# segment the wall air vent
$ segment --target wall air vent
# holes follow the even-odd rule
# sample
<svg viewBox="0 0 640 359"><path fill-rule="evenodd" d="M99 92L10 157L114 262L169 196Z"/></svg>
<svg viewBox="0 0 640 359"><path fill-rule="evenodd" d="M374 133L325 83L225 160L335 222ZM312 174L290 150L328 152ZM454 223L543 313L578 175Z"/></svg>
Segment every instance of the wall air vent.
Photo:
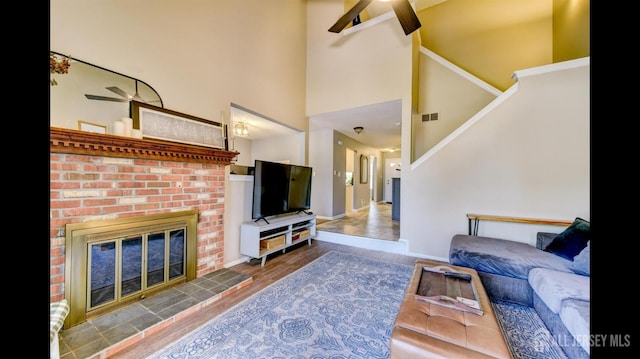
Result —
<svg viewBox="0 0 640 359"><path fill-rule="evenodd" d="M431 113L429 114L423 114L422 117L422 122L433 121L438 120L438 113Z"/></svg>

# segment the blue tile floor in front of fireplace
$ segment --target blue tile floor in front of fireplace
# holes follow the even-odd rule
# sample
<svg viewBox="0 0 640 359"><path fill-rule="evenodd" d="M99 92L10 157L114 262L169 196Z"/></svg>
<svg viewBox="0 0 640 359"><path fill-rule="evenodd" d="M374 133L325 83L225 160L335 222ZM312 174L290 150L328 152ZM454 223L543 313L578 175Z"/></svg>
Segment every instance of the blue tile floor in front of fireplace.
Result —
<svg viewBox="0 0 640 359"><path fill-rule="evenodd" d="M81 359L90 357L105 350L110 347L157 324L216 296L251 278L249 275L224 268L166 290L162 292L127 306L99 316L91 318L85 322L59 332L60 344L60 359Z"/></svg>

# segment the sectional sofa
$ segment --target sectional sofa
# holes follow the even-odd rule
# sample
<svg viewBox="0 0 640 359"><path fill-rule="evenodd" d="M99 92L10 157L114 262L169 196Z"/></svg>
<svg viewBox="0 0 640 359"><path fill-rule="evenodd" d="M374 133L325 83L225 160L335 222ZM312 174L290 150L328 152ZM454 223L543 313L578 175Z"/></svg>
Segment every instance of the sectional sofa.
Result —
<svg viewBox="0 0 640 359"><path fill-rule="evenodd" d="M576 219L566 230L559 234L542 232L538 233L535 247L526 243L505 239L467 235L454 235L450 245L449 260L452 265L470 267L477 271L491 300L500 300L533 307L567 356L572 359L590 357L589 339L590 335L590 223L580 218Z"/></svg>

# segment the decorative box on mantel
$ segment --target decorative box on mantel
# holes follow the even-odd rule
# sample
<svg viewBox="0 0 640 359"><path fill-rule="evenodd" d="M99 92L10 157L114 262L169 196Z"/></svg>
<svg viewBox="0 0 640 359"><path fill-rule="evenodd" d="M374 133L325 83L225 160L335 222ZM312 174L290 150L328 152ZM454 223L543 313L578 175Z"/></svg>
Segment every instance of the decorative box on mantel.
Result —
<svg viewBox="0 0 640 359"><path fill-rule="evenodd" d="M238 154L238 152L172 142L148 139L141 139L105 134L101 134L69 129L50 127L50 151L54 153L69 153L76 154L148 159L220 164L229 165Z"/></svg>

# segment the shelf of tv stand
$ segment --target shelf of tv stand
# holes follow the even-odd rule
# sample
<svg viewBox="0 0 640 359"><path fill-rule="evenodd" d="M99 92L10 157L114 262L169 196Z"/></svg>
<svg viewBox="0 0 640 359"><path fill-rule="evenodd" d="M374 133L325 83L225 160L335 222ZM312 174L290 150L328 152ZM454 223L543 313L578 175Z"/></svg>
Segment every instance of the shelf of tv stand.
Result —
<svg viewBox="0 0 640 359"><path fill-rule="evenodd" d="M316 234L316 215L300 212L271 218L249 221L241 224L240 233L240 250L241 254L254 258L258 258L262 259L261 266L264 266L266 259L268 255L278 251L285 252L286 248L299 243L306 241L311 245L311 240ZM283 244L273 248L266 249L261 247L261 241L273 239L284 235L285 239ZM304 233L305 230L309 230L308 235L299 235L299 233ZM297 234L299 238L295 238Z"/></svg>

